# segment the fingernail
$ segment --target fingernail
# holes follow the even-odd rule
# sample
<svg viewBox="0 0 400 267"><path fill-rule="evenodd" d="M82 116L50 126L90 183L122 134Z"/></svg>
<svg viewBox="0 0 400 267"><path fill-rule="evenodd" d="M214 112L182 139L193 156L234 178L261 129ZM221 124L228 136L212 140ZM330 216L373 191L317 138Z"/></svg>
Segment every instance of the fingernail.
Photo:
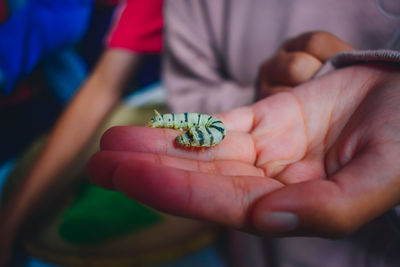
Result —
<svg viewBox="0 0 400 267"><path fill-rule="evenodd" d="M267 212L259 216L258 225L259 230L269 231L267 232L281 233L291 231L296 229L298 225L299 221L299 219L297 215L291 212Z"/></svg>

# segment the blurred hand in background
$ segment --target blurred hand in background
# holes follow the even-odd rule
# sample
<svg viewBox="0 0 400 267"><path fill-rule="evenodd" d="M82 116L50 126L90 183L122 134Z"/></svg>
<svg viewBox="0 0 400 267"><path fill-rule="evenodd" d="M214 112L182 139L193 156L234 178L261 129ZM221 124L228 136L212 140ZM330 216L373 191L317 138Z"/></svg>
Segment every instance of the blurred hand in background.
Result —
<svg viewBox="0 0 400 267"><path fill-rule="evenodd" d="M329 58L340 52L348 50L354 50L351 46L330 33L317 31L306 33L285 42L277 53L271 58L265 61L259 69L257 85L257 92L256 96L258 100L278 92L289 90L293 87L305 82L311 79Z"/></svg>

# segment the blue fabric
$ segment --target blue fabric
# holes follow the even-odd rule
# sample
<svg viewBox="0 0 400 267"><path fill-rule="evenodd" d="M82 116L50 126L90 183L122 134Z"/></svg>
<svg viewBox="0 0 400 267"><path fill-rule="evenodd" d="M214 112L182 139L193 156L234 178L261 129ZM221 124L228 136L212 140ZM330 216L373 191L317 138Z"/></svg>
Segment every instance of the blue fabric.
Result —
<svg viewBox="0 0 400 267"><path fill-rule="evenodd" d="M20 8L4 23L0 27L0 69L3 75L2 84L0 84L0 92L7 95L12 91L19 79L27 76L41 59L46 56L50 56L55 53L78 42L86 30L92 7L92 0L28 0L25 6Z"/></svg>

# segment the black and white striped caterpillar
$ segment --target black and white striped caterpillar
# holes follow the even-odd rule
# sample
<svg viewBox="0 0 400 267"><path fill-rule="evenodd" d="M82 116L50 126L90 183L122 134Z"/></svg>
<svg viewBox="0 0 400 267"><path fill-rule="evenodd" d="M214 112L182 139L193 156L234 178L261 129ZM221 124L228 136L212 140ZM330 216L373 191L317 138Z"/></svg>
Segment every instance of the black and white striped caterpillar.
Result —
<svg viewBox="0 0 400 267"><path fill-rule="evenodd" d="M222 121L217 118L207 114L193 113L173 113L161 114L155 110L156 116L150 119L148 126L156 128L173 128L181 131L186 130L187 131L175 139L176 144L185 147L211 147L221 142L225 137L226 131L225 126Z"/></svg>

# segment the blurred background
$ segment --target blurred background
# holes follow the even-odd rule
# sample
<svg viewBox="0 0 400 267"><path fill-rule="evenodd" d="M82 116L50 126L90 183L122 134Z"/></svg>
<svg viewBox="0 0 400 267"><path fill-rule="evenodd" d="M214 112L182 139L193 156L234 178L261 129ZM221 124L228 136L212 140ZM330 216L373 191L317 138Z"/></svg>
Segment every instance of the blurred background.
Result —
<svg viewBox="0 0 400 267"><path fill-rule="evenodd" d="M94 186L88 181L84 167L88 157L97 151L100 136L108 128L114 125L144 125L153 114L153 108L165 111L165 92L160 82L162 18L162 1L156 1L148 6L154 11L153 20L157 22L143 34L138 21L138 35L129 40L124 39L124 33L135 30L127 23L132 12L140 13L141 8L131 6L140 1L93 0L0 0L0 119L1 123L0 140L0 189L3 204L14 197L26 179L31 178L30 173L46 143L50 132L59 117L77 95L77 91L89 91L95 82L87 78L93 73L98 73L105 68L111 73L119 67L108 62L107 50L115 50L119 53L132 53L141 59L132 58L129 72L116 78L124 82L117 82L120 87L119 100L109 108L87 143L72 164L65 170L53 175L54 186L50 188L61 196L56 201L46 204L23 224L30 225L18 236L10 266L185 266L189 265L200 266L223 266L223 261L217 251L219 230L214 226L191 220L164 215L134 202L118 192L108 191ZM87 100L88 111L82 109L78 112L89 113L90 102L101 100ZM139 48L130 46L135 42ZM71 181L67 186L62 181ZM66 148L61 144L60 151Z"/></svg>
<svg viewBox="0 0 400 267"><path fill-rule="evenodd" d="M387 227L387 222L360 231L346 239L335 241L319 238L264 238L220 228L213 224L171 216L155 211L129 199L120 193L99 188L90 183L85 171L87 161L99 148L100 137L108 128L118 125L145 125L156 109L160 111L216 113L249 104L272 93L275 87L293 87L310 80L334 54L353 48L357 50L400 49L400 6L398 0L311 0L263 1L111 0L0 0L0 267L6 257L10 257L5 266L265 266L337 266L361 262L360 266L377 266L376 262L388 259L398 262L398 239ZM319 66L306 79L292 82L290 69L297 62L289 58L301 54ZM310 58L312 48L321 51L338 42L341 46L322 59ZM265 96L259 83L262 76L268 81ZM301 75L306 68L295 68Z"/></svg>

